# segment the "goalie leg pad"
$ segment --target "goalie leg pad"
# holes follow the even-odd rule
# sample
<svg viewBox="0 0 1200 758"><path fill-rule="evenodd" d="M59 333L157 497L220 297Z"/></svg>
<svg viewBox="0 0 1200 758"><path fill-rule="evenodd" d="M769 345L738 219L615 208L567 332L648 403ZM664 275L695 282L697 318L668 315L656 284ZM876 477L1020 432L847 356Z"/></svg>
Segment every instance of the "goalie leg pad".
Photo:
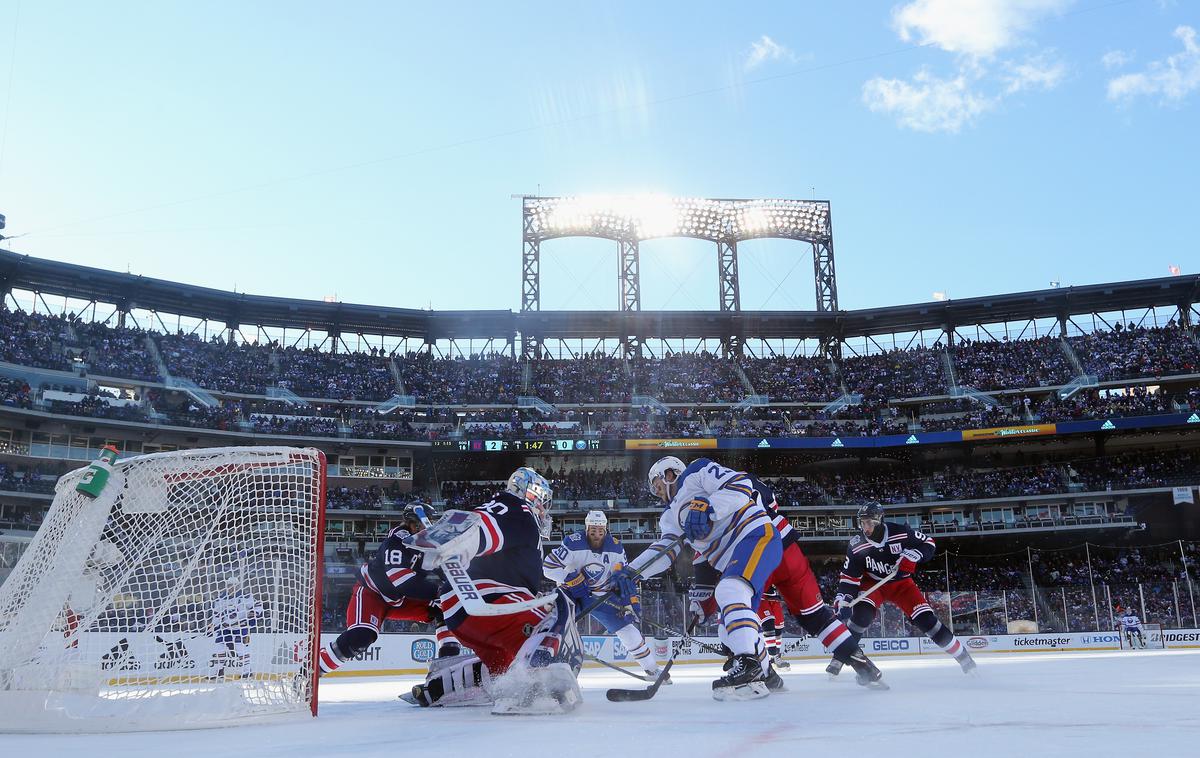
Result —
<svg viewBox="0 0 1200 758"><path fill-rule="evenodd" d="M433 660L424 685L414 689L414 696L420 705L449 707L490 705L492 701L492 681L489 670L478 657L473 655L460 655L453 657Z"/></svg>

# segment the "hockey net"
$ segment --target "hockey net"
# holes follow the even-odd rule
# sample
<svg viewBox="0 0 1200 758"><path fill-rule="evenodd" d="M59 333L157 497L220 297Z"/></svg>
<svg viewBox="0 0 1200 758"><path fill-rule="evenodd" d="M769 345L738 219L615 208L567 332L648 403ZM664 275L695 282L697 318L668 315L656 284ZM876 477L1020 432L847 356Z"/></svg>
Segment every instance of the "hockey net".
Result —
<svg viewBox="0 0 1200 758"><path fill-rule="evenodd" d="M263 447L209 449L144 455L117 462L107 484L95 499L75 490L87 468L64 475L57 484L53 503L39 531L0 589L0 731L117 731L189 728L316 713L316 655L319 637L325 472L324 454L314 449Z"/></svg>
<svg viewBox="0 0 1200 758"><path fill-rule="evenodd" d="M1165 648L1166 644L1162 625L1158 623L1150 623L1146 622L1141 624L1145 648ZM1143 646L1138 643L1136 636L1134 636L1132 644L1124 630L1119 630L1120 644L1122 649L1139 649Z"/></svg>

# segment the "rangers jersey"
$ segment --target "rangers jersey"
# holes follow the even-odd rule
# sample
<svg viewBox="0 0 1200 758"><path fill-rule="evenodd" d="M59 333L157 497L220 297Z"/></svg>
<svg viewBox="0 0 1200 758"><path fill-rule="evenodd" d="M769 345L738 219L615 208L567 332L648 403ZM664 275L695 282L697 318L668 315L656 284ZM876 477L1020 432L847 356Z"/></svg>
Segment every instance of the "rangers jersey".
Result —
<svg viewBox="0 0 1200 758"><path fill-rule="evenodd" d="M881 541L875 542L861 534L852 538L849 543L838 586L838 594L852 597L858 594L863 576L867 576L877 582L890 574L897 563L906 555L917 563L924 563L933 557L936 547L933 539L905 524L894 522L884 522Z"/></svg>
<svg viewBox="0 0 1200 758"><path fill-rule="evenodd" d="M402 605L406 599L431 600L439 595L439 586L443 580L440 572L421 569L422 553L402 542L411 533L403 527L396 527L390 531L372 558L359 569L364 585L384 598L391 605Z"/></svg>
<svg viewBox="0 0 1200 758"><path fill-rule="evenodd" d="M577 532L565 537L560 545L548 553L542 564L543 575L560 584L575 573L581 573L594 594L602 594L609 580L611 572L626 562L626 555L623 547L617 538L607 533L597 550L592 549L584 532Z"/></svg>
<svg viewBox="0 0 1200 758"><path fill-rule="evenodd" d="M542 567L541 536L536 516L522 498L507 492L499 492L491 501L472 509L483 518L479 530L479 549L467 568L484 601L499 602L512 593L522 593L535 596L543 578ZM448 583L443 583L439 602L448 628L453 630L465 620L466 614Z"/></svg>

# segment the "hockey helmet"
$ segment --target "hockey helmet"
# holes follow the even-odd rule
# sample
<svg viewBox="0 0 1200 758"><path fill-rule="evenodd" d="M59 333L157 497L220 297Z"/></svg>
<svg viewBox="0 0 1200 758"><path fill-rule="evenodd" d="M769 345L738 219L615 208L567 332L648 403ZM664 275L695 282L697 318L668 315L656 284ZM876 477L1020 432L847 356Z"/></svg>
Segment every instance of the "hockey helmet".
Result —
<svg viewBox="0 0 1200 758"><path fill-rule="evenodd" d="M524 500L533 512L538 522L540 531L543 537L549 537L552 523L550 511L552 500L553 491L550 483L533 469L528 467L519 467L508 479L506 485L506 491Z"/></svg>
<svg viewBox="0 0 1200 758"><path fill-rule="evenodd" d="M674 498L676 483L686 467L680 459L674 456L665 456L654 463L648 473L649 490L662 500L669 503ZM665 475L667 471L675 473L669 482Z"/></svg>

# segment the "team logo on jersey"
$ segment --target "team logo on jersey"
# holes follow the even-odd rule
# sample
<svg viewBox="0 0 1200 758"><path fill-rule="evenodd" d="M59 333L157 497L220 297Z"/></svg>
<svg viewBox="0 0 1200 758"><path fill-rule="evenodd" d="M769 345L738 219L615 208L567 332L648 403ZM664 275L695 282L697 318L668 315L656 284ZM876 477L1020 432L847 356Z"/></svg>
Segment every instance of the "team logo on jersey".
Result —
<svg viewBox="0 0 1200 758"><path fill-rule="evenodd" d="M604 565L597 563L589 563L583 566L581 570L585 577L589 586L594 587L601 583L604 578L607 569Z"/></svg>
<svg viewBox="0 0 1200 758"><path fill-rule="evenodd" d="M413 641L411 647L411 656L414 661L419 662L427 662L433 659L436 653L436 646L433 640L422 638Z"/></svg>
<svg viewBox="0 0 1200 758"><path fill-rule="evenodd" d="M526 623L523 627L522 632L525 637L530 637L534 631L534 625L530 623Z"/></svg>
<svg viewBox="0 0 1200 758"><path fill-rule="evenodd" d="M903 551L903 545L899 543L889 544L890 553L895 554L901 554Z"/></svg>

